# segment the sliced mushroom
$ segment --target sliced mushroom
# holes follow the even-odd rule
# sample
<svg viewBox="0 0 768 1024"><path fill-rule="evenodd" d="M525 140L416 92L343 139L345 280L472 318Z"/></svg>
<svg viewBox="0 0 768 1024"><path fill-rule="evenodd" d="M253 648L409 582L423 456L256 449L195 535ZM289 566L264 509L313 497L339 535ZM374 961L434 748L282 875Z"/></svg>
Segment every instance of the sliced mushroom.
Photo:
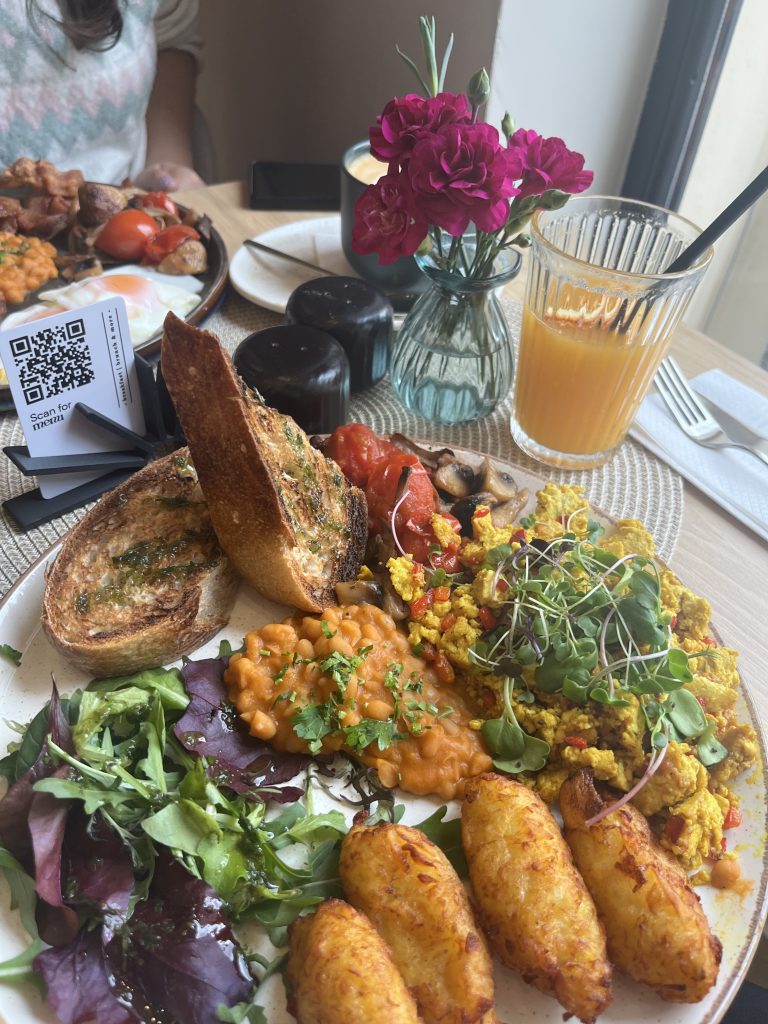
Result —
<svg viewBox="0 0 768 1024"><path fill-rule="evenodd" d="M374 580L356 580L336 583L334 587L337 599L341 605L356 605L368 603L381 606L382 600L382 589L379 583Z"/></svg>
<svg viewBox="0 0 768 1024"><path fill-rule="evenodd" d="M455 454L451 449L445 448L437 450L432 450L421 447L405 435L399 433L391 434L390 439L394 445L402 450L416 455L426 468L433 470L437 469L447 457L451 460L455 459Z"/></svg>
<svg viewBox="0 0 768 1024"><path fill-rule="evenodd" d="M493 509L498 503L497 499L489 492L479 492L461 499L452 506L450 512L461 523L461 532L466 536L472 536L472 518L477 508L482 505L487 506Z"/></svg>
<svg viewBox="0 0 768 1024"><path fill-rule="evenodd" d="M475 487L475 472L472 467L454 458L445 462L437 468L432 477L434 485L442 491L455 498L464 498L471 494Z"/></svg>
<svg viewBox="0 0 768 1024"><path fill-rule="evenodd" d="M405 620L408 616L409 612L408 606L395 589L387 572L382 574L382 588L383 594L382 607L396 622Z"/></svg>
<svg viewBox="0 0 768 1024"><path fill-rule="evenodd" d="M499 527L505 527L514 524L518 519L520 513L528 501L529 492L526 488L517 492L516 496L507 501L496 505L491 510L491 519L494 526Z"/></svg>
<svg viewBox="0 0 768 1024"><path fill-rule="evenodd" d="M508 473L495 467L487 457L483 461L480 472L481 480L480 486L482 490L492 493L500 503L516 497L518 491L518 487L513 477Z"/></svg>

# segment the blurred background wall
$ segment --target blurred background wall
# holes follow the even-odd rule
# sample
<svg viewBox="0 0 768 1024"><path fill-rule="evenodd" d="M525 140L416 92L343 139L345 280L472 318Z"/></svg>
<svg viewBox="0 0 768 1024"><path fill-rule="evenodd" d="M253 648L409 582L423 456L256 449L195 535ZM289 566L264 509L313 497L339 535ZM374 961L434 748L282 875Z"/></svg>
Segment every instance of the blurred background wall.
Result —
<svg viewBox="0 0 768 1024"><path fill-rule="evenodd" d="M387 101L397 94L419 90L415 78L395 52L396 43L422 67L418 14L435 13L441 55L451 31L457 36L445 88L461 92L476 69L491 64L501 0L435 0L425 7L410 0L233 0L217 3L201 0L201 19L205 42L204 66L198 84L198 103L208 123L214 148L217 180L245 179L251 159L337 161L346 147L367 136L368 128Z"/></svg>
<svg viewBox="0 0 768 1024"><path fill-rule="evenodd" d="M386 101L396 94L417 89L416 81L395 50L396 43L422 66L418 19L420 12L436 15L440 55L451 31L456 37L445 86L452 91L464 90L471 74L483 65L491 72L493 92L486 115L497 125L507 108L518 125L561 136L584 155L596 174L595 189L614 192L620 187L661 32L668 0L582 0L576 8L570 0L550 0L545 4L521 0L436 0L424 5L405 0L201 0L206 60L198 84L198 103L208 122L216 155L216 180L245 179L249 161L256 159L336 161L347 146L367 135L368 128Z"/></svg>

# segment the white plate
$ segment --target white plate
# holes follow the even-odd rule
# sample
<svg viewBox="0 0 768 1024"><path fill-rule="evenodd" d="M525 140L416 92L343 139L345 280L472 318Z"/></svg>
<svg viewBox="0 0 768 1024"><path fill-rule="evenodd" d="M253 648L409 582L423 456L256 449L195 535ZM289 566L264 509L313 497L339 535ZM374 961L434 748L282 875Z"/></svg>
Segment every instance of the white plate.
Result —
<svg viewBox="0 0 768 1024"><path fill-rule="evenodd" d="M230 279L235 290L246 299L264 308L283 313L289 296L298 285L318 277L318 273L277 257L241 246L234 255L229 266ZM340 214L288 223L259 234L254 239L283 252L345 276L359 276L346 261L341 245Z"/></svg>
<svg viewBox="0 0 768 1024"><path fill-rule="evenodd" d="M744 821L734 836L743 878L753 883L750 891L742 897L703 886L697 889L709 921L724 947L717 985L702 1002L690 1006L665 1003L650 989L614 976L614 1003L599 1019L601 1024L714 1024L720 1020L743 979L758 942L768 908L765 900L768 866L765 843L768 815L765 744L761 747L762 766L737 781L732 788L740 798ZM29 569L0 603L0 640L23 653L19 668L0 657L0 755L8 742L18 737L6 722L27 722L49 698L51 672L64 695L88 680L55 652L40 629L40 614L46 565L56 554L58 544ZM496 964L497 1010L500 1020L526 1024L561 1024L564 1012L557 1002L526 985L518 975ZM228 627L194 656L208 657L217 654L219 641L225 637L238 647L245 632L269 621L281 621L287 610L260 597L252 588L242 585ZM29 986L0 985L0 1022L56 1024L56 1017ZM9 911L9 890L3 877L0 886L0 961L16 955L29 943L15 912ZM259 994L270 1024L296 1024L285 1008L285 996L280 978L275 975ZM405 823L420 822L435 810L441 801L398 794L398 801L406 805ZM750 721L760 736L759 722L748 695L740 690L736 711L741 721ZM519 484L534 491L542 485L541 479L514 469ZM319 790L315 797L316 811L324 810L333 803ZM340 802L337 806L351 819L350 809ZM458 816L458 805L452 805L448 818Z"/></svg>

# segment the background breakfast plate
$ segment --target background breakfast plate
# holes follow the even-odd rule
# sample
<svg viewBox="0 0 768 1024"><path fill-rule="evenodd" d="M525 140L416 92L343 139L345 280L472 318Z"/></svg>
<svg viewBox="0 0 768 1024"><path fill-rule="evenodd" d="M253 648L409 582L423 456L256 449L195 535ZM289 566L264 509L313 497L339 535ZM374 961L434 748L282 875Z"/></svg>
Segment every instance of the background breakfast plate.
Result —
<svg viewBox="0 0 768 1024"><path fill-rule="evenodd" d="M717 984L704 1001L691 1005L665 1004L651 989L615 977L613 1005L600 1017L601 1024L714 1024L719 1021L741 983L760 937L768 906L764 901L768 872L765 841L768 812L765 745L761 738L761 767L733 784L745 819L734 837L742 873L750 888L743 895L702 887L697 890L710 923L723 944L723 957ZM17 735L8 722L28 722L50 695L51 672L63 694L87 683L87 679L63 660L49 644L39 627L46 565L56 556L58 544L32 566L0 603L0 641L22 652L22 664L18 667L0 657L0 703L4 713L0 725L0 754ZM519 976L496 965L497 1009L500 1020L529 1024L560 1024L564 1014L559 1004L523 983ZM245 584L240 589L228 628L195 655L203 657L217 654L219 640L225 638L238 647L244 632L270 621L281 621L287 610L266 600ZM0 985L0 1020L38 1024L55 1024L56 1018L29 986ZM0 961L17 954L28 944L16 912L9 910L10 893L4 879L0 885ZM285 1008L285 995L280 978L276 975L261 989L260 998L270 1024L296 1024ZM441 801L398 794L398 802L405 804L405 823L423 821ZM741 689L736 709L740 720L750 722L760 736L760 724L748 694ZM316 812L335 805L351 820L352 810L317 790L314 796ZM520 486L528 486L532 493L544 483L541 479L508 466ZM259 952L269 952L268 944L244 933L244 940L257 946ZM477 461L476 453L456 452L467 461ZM458 806L451 804L448 817L458 816Z"/></svg>
<svg viewBox="0 0 768 1024"><path fill-rule="evenodd" d="M321 275L285 260L241 246L235 253L230 263L230 279L235 290L244 298L267 309L283 313L289 296L297 286ZM340 214L325 217L291 222L256 235L254 239L288 254L315 264L337 274L358 276L347 262L341 247Z"/></svg>
<svg viewBox="0 0 768 1024"><path fill-rule="evenodd" d="M212 311L222 294L227 281L228 263L226 248L222 238L215 228L211 227L209 240L202 239L208 254L208 268L203 274L195 275L204 287L200 290L198 304L183 319L192 324L198 324ZM159 355L162 331L158 331L149 339L136 347L136 351L146 358L153 360ZM47 282L28 296L23 304L11 308L8 312L13 313L35 302L38 292L51 290L62 285L61 278ZM9 387L5 384L0 383L0 413L13 411L14 407ZM169 283L173 284L174 275L167 275ZM187 209L180 206L179 210L183 213Z"/></svg>

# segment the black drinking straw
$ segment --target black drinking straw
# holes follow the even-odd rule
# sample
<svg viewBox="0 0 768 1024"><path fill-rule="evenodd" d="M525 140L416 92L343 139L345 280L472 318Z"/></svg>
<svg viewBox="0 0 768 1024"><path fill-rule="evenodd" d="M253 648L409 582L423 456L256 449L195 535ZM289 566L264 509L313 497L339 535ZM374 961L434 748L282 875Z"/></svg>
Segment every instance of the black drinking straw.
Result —
<svg viewBox="0 0 768 1024"><path fill-rule="evenodd" d="M737 220L747 211L768 188L768 167L766 167L757 176L673 262L662 272L666 274L678 273L688 268ZM624 299L610 329L626 334L644 300L637 300L626 317L628 300ZM647 300L646 315L655 299Z"/></svg>

